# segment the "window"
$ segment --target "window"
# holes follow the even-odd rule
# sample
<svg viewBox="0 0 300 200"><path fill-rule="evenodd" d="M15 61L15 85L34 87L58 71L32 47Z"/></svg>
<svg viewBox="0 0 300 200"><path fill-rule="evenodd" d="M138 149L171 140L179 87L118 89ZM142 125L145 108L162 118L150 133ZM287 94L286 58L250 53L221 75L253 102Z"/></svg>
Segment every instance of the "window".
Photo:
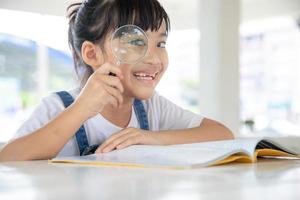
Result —
<svg viewBox="0 0 300 200"><path fill-rule="evenodd" d="M258 134L274 135L287 134L300 134L300 97L299 92L300 78L300 30L294 18L290 17L275 17L269 19L249 22L242 25L241 30L241 116L248 126L244 126L242 130L245 134L250 131L254 131Z"/></svg>
<svg viewBox="0 0 300 200"><path fill-rule="evenodd" d="M54 24L58 27L64 27L66 23L64 18L61 18L29 13L4 10L0 10L0 19L10 19L10 22L16 26L12 26L8 22L1 23L0 32L0 97L1 101L0 108L0 127L4 130L0 136L0 142L4 142L11 138L17 129L30 114L39 101L41 97L48 94L52 91L56 91L61 89L74 87L76 83L73 71L72 60L67 49L68 44L62 45L59 37L55 43L53 39L47 39L56 34L52 34L53 30L51 24ZM65 35L66 28L62 28L53 32L60 32L61 35ZM41 31L37 33L36 25L41 27ZM45 26L44 21L50 22ZM24 20L19 21L20 18Z"/></svg>

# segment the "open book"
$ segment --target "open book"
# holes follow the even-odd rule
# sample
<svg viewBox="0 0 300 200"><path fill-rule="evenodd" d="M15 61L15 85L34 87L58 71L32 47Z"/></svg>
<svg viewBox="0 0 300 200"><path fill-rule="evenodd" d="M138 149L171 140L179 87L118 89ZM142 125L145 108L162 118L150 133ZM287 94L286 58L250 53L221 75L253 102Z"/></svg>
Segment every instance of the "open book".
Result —
<svg viewBox="0 0 300 200"><path fill-rule="evenodd" d="M300 158L300 138L290 137L282 137L280 138L239 138L234 140L230 140L207 142L188 144L164 146L140 145L136 145L120 150L116 150L108 153L100 154L94 154L86 156L64 157L58 157L48 161L51 163L72 163L93 165L112 166L141 167L153 167L179 169L188 169L209 166L218 165L233 162L251 163L256 162L258 157L273 158L284 158L288 159L295 158Z"/></svg>

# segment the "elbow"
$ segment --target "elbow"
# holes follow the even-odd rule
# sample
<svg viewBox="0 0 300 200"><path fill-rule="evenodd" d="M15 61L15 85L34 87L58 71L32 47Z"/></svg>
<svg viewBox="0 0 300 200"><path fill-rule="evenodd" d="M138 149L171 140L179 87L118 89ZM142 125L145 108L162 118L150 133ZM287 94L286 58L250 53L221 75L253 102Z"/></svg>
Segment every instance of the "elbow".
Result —
<svg viewBox="0 0 300 200"><path fill-rule="evenodd" d="M35 153L28 151L24 151L23 148L21 149L13 142L7 144L1 149L0 150L0 162L20 161L27 161L38 160L42 159L37 156L36 153Z"/></svg>
<svg viewBox="0 0 300 200"><path fill-rule="evenodd" d="M18 161L23 161L27 160L27 159L20 157L22 156L17 156L15 153L10 151L9 146L8 144L7 146L6 146L0 150L0 163L3 162Z"/></svg>
<svg viewBox="0 0 300 200"><path fill-rule="evenodd" d="M24 151L20 152L19 153L17 146L13 143L15 143L15 141L11 141L5 145L0 149L0 162L18 161L23 161L27 160L27 159L23 157Z"/></svg>
<svg viewBox="0 0 300 200"><path fill-rule="evenodd" d="M234 133L228 128L224 125L218 122L217 121L217 126L219 126L222 131L221 131L223 139L226 140L231 140L235 139Z"/></svg>
<svg viewBox="0 0 300 200"><path fill-rule="evenodd" d="M232 131L224 125L221 123L214 120L208 119L204 119L202 123L203 124L199 126L201 127L202 126L207 132L211 134L212 138L214 138L214 140L232 140L234 139L234 135Z"/></svg>
<svg viewBox="0 0 300 200"><path fill-rule="evenodd" d="M0 151L0 162L14 161L14 160L9 153L7 153L6 147L3 147Z"/></svg>
<svg viewBox="0 0 300 200"><path fill-rule="evenodd" d="M226 140L234 140L235 138L234 134L228 129L228 131L225 136Z"/></svg>
<svg viewBox="0 0 300 200"><path fill-rule="evenodd" d="M8 144L6 144L6 145L0 148L0 162L4 162L11 161L10 155L7 153L7 148Z"/></svg>

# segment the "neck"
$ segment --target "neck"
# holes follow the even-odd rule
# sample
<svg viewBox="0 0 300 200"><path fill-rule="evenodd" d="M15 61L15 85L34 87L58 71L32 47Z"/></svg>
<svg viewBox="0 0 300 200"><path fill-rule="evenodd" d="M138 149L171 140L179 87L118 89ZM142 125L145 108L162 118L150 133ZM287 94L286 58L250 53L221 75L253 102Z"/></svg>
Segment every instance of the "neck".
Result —
<svg viewBox="0 0 300 200"><path fill-rule="evenodd" d="M129 124L131 117L132 109L132 105L134 100L133 98L125 97L123 95L123 103L118 107L117 108L109 104L106 106L104 108L101 112L100 114L106 119L112 123L120 127L127 127L128 123Z"/></svg>

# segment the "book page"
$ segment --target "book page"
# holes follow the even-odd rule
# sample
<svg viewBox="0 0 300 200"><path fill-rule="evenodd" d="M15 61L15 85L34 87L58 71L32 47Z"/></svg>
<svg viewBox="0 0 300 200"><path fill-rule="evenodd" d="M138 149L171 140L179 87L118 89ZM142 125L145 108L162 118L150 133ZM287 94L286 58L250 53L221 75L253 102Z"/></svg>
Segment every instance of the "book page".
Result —
<svg viewBox="0 0 300 200"><path fill-rule="evenodd" d="M137 167L160 167L183 168L191 168L211 165L225 162L220 162L231 155L239 153L238 157L228 159L228 162L247 157L251 160L250 156L252 156L256 145L259 140L254 138L252 139L242 139L208 142L190 144L163 146L141 145L136 145L120 150L116 150L108 153L74 157L62 157L53 159L49 162L67 162L91 164L128 166Z"/></svg>

